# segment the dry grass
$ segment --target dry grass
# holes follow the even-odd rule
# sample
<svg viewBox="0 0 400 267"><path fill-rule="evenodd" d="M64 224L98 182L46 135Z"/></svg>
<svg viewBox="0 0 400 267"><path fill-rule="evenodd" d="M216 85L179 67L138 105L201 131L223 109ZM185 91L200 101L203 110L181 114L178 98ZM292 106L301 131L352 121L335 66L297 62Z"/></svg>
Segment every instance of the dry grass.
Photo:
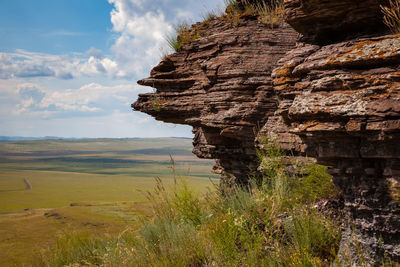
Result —
<svg viewBox="0 0 400 267"><path fill-rule="evenodd" d="M256 6L256 9L259 15L259 21L273 28L277 25L283 16L284 12L284 6L283 1L274 1L270 4L266 4L265 2L262 2Z"/></svg>
<svg viewBox="0 0 400 267"><path fill-rule="evenodd" d="M389 5L390 6L381 6L381 9L384 15L384 23L389 27L392 32L396 34L400 33L400 0L390 0Z"/></svg>
<svg viewBox="0 0 400 267"><path fill-rule="evenodd" d="M133 216L138 217L131 212L133 212L132 205L115 203L101 205L68 207L53 209L42 209L28 210L23 212L0 215L0 266L31 266L32 261L42 249L49 248L56 244L58 237L62 236L66 233L74 231L100 237L105 237L108 235L116 235L125 229L128 225L119 215L108 212L111 207L115 210L121 209L130 211L129 217L123 217L129 219ZM129 216L125 211L123 216ZM128 223L132 227L135 225Z"/></svg>
<svg viewBox="0 0 400 267"><path fill-rule="evenodd" d="M252 181L248 187L233 186L222 190L211 190L203 197L190 189L184 180L174 179L175 183L170 189L159 180L154 191L147 194L152 208L153 217L144 221L140 230L136 232L125 231L117 237L99 239L77 235L64 238L42 258L42 265L55 266L65 265L73 266L249 266L328 266L334 261L340 237L340 228L312 208L315 199L326 196L325 190L316 192L316 198L297 198L296 194L309 194L308 190L296 191L302 177L288 177L282 169L280 149L272 145L261 155L277 158L272 160L264 160L265 168L272 168L262 181ZM309 174L313 177L307 179L321 179L318 175ZM331 180L326 179L325 183L333 187Z"/></svg>
<svg viewBox="0 0 400 267"><path fill-rule="evenodd" d="M188 23L181 23L175 28L175 32L172 35L166 36L166 40L170 48L176 52L180 51L184 45L189 43L199 38L200 37L200 33L197 29L192 29Z"/></svg>
<svg viewBox="0 0 400 267"><path fill-rule="evenodd" d="M277 25L283 16L284 12L284 5L282 0L267 1L265 0L259 1L255 3L254 1L244 0L242 2L243 8L241 8L237 1L233 0L226 0L225 3L227 7L227 14L235 20L239 17L246 15L252 15L257 16L259 21L273 28ZM235 24L239 24L236 21Z"/></svg>

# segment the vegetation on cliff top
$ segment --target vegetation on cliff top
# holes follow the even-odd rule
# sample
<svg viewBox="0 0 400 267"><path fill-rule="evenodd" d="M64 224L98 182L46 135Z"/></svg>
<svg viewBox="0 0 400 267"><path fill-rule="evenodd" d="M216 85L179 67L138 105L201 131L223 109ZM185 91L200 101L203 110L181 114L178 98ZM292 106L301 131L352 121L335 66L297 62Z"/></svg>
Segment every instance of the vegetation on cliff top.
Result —
<svg viewBox="0 0 400 267"><path fill-rule="evenodd" d="M262 181L253 180L247 187L234 186L210 191L204 196L200 196L190 189L184 180L177 178L171 192L159 180L154 192L147 194L152 207L153 217L144 219L142 227L136 232L126 230L118 236L104 239L72 234L60 239L56 245L45 252L37 264L43 266L80 266L84 265L115 266L316 266L327 265L335 260L340 238L340 227L318 212L314 205L315 201L321 198L332 197L336 192L329 176L324 172L325 168L317 165L301 166L300 176L290 176L284 170L283 157L274 143L260 154L265 175ZM317 183L319 190L314 190Z"/></svg>
<svg viewBox="0 0 400 267"><path fill-rule="evenodd" d="M268 1L264 0L256 3L246 0L241 1L233 0L225 0L226 7L225 12L217 9L212 10L203 14L203 20L200 24L200 26L192 27L186 22L181 23L175 27L175 32L170 35L166 36L166 41L171 49L176 52L180 51L184 45L189 43L201 37L204 32L206 32L211 21L220 18L226 20L234 26L236 27L243 18L248 17L256 17L261 22L273 28L277 25L279 21L283 16L284 7L283 6L283 0Z"/></svg>
<svg viewBox="0 0 400 267"><path fill-rule="evenodd" d="M381 6L381 9L384 15L384 23L390 28L393 33L400 33L400 0L390 0L389 5L390 6Z"/></svg>
<svg viewBox="0 0 400 267"><path fill-rule="evenodd" d="M240 1L234 0L225 0L226 6L227 6L226 11L227 15L235 20L239 19L240 17L253 16L257 17L258 20L272 28L273 28L277 25L279 21L283 16L284 9L283 0L274 0L270 1L266 0L256 1L244 0Z"/></svg>

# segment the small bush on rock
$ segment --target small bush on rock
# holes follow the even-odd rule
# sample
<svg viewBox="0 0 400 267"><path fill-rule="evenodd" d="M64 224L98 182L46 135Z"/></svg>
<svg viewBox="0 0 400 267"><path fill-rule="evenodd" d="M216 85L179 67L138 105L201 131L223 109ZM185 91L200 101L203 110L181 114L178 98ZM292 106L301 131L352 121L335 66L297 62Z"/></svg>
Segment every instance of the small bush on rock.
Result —
<svg viewBox="0 0 400 267"><path fill-rule="evenodd" d="M390 0L389 5L390 6L381 6L381 9L384 15L384 23L390 28L393 33L400 33L400 0Z"/></svg>
<svg viewBox="0 0 400 267"><path fill-rule="evenodd" d="M142 227L136 232L126 231L117 238L101 239L68 237L63 239L42 258L41 264L47 266L67 265L72 266L152 266L306 266L329 266L335 259L340 237L340 227L318 212L313 206L316 199L331 195L333 183L321 173L323 168L312 167L304 169L305 174L299 177L293 177L287 174L283 162L284 157L278 145L274 142L264 143L264 151L259 153L261 162L264 168L265 176L261 181L254 179L246 186L232 186L209 191L206 195L201 197L192 190L184 180L176 179L175 185L168 190L159 178L154 191L147 194L153 213L153 218L144 220Z"/></svg>
<svg viewBox="0 0 400 267"><path fill-rule="evenodd" d="M171 35L166 36L166 40L170 48L174 50L176 52L180 51L183 46L199 38L201 36L200 35L199 31L195 30L191 30L190 25L187 23L182 23L176 27L175 32Z"/></svg>

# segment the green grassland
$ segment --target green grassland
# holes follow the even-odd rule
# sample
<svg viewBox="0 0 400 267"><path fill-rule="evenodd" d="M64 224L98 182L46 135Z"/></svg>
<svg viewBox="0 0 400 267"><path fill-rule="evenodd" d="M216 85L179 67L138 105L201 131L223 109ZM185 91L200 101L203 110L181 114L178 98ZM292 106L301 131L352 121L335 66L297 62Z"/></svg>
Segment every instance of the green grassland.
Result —
<svg viewBox="0 0 400 267"><path fill-rule="evenodd" d="M40 250L53 244L58 236L73 231L99 236L116 234L128 228L137 228L139 215L146 215L147 209L145 192L153 189L155 185L155 177L160 177L168 187L174 185L172 171L171 156L174 162L176 177L184 177L192 187L199 191L204 191L218 181L210 171L213 161L197 159L191 152L191 140L180 138L161 138L157 139L109 139L57 140L0 142L0 266L8 266L28 264ZM32 190L25 190L24 178L32 184Z"/></svg>

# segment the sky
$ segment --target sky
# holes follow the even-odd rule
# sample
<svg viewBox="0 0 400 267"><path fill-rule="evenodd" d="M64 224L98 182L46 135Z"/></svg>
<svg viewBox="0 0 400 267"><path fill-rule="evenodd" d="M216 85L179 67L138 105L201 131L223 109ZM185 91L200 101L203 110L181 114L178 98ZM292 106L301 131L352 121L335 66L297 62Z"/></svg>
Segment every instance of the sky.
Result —
<svg viewBox="0 0 400 267"><path fill-rule="evenodd" d="M171 136L192 137L191 127L160 122L143 113L132 111L130 105L136 100L139 93L152 92L151 88L139 86L135 81L149 76L150 71L161 59L163 55L171 52L164 37L172 34L176 25L182 22L195 22L201 20L201 16L210 10L223 8L223 0L34 0L0 0L0 136L14 136L37 137L47 136L96 138L97 137L166 137Z"/></svg>

